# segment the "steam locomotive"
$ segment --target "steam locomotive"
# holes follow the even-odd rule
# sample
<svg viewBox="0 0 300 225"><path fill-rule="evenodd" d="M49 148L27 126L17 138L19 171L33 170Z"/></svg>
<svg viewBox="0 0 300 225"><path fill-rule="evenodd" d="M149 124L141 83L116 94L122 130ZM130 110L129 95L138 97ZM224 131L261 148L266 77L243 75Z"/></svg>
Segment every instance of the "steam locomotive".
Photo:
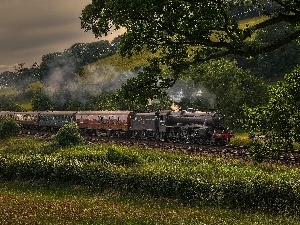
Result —
<svg viewBox="0 0 300 225"><path fill-rule="evenodd" d="M150 112L122 111L44 111L18 112L0 111L0 117L7 116L14 118L20 125L23 131L38 131L42 130L53 131L58 130L62 125L75 121L82 133L92 135L113 137L117 137L160 140L174 142L205 144L216 144L223 145L227 144L234 135L228 128L224 126L224 116L220 113L213 110L206 112L190 109L186 110L176 111L170 110Z"/></svg>

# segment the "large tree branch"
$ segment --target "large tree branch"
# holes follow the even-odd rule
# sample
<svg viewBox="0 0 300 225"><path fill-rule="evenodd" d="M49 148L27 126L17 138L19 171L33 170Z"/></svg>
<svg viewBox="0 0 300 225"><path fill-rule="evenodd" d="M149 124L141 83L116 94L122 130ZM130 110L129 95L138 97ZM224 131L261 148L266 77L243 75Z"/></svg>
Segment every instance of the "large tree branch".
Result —
<svg viewBox="0 0 300 225"><path fill-rule="evenodd" d="M298 30L282 38L275 41L268 45L262 46L257 46L259 47L253 46L249 46L244 49L240 50L235 52L235 54L246 56L256 56L260 54L273 51L282 47L286 45L299 38L300 36L300 30Z"/></svg>
<svg viewBox="0 0 300 225"><path fill-rule="evenodd" d="M268 45L255 47L257 46L248 46L241 50L236 50L233 48L228 48L225 50L221 50L213 53L205 57L200 56L195 59L197 62L195 63L202 63L206 61L211 59L215 59L223 57L230 55L239 55L247 57L252 56L256 56L263 53L271 52L284 46L299 38L300 36L300 30L298 30L291 34ZM228 45L227 47L232 47Z"/></svg>
<svg viewBox="0 0 300 225"><path fill-rule="evenodd" d="M300 22L300 15L292 15L280 14L278 15L273 17L269 19L255 25L248 29L256 30L268 27L269 26L280 23L281 22L288 22L293 23Z"/></svg>

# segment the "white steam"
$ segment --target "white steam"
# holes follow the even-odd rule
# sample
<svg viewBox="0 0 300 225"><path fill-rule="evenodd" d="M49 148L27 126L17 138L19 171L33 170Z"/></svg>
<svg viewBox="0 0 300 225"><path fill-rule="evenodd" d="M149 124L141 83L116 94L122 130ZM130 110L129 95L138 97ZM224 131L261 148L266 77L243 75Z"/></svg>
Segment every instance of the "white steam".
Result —
<svg viewBox="0 0 300 225"><path fill-rule="evenodd" d="M55 100L63 104L69 98L84 103L88 100L87 97L94 96L98 96L104 92L114 92L121 87L121 85L127 81L127 79L137 76L137 72L123 72L121 73L112 66L108 65L104 65L98 66L96 65L88 66L86 70L86 74L83 79L74 73L75 64L71 63L67 63L62 66L52 68L50 74L45 82L44 93L51 98L59 93L59 99Z"/></svg>
<svg viewBox="0 0 300 225"><path fill-rule="evenodd" d="M63 65L62 61L59 66L55 66L50 70L50 74L44 84L44 91L50 98L57 97L56 102L65 103L69 98L83 103L87 102L89 96L98 96L105 92L115 92L129 79L137 76L139 71L120 72L110 65L89 65L86 69L84 78L79 78L79 76L75 74L75 63L68 59ZM216 98L215 94L211 93L202 85L196 85L191 82L187 82L180 80L175 83L175 85L168 90L169 95L174 102L180 104L183 98L192 99L198 98L207 102L208 102L211 108L214 108L214 103Z"/></svg>
<svg viewBox="0 0 300 225"><path fill-rule="evenodd" d="M215 104L216 94L212 93L206 88L202 85L196 85L192 82L188 82L180 80L175 83L173 87L169 88L168 92L171 99L175 102L180 104L181 101L185 98L190 99L194 98L198 98L204 100L206 100L209 104L209 108L214 108Z"/></svg>

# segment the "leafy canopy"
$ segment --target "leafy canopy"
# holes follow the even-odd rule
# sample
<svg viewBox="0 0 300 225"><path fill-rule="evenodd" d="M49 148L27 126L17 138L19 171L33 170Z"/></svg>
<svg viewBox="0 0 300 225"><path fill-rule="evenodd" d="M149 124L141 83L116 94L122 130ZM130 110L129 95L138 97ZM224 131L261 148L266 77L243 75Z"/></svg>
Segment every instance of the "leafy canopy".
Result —
<svg viewBox="0 0 300 225"><path fill-rule="evenodd" d="M291 149L294 141L300 143L300 91L300 67L296 67L291 73L286 75L284 81L279 81L275 86L271 86L269 90L270 94L270 99L268 103L262 106L253 108L245 107L245 114L247 117L246 121L247 126L246 128L254 132L258 135L264 135L266 140L256 142L252 149L254 155L262 157L281 153L284 149Z"/></svg>
<svg viewBox="0 0 300 225"><path fill-rule="evenodd" d="M97 38L106 35L114 30L125 28L126 32L121 39L120 52L123 55L132 55L135 51L140 52L145 48L149 50L153 53L159 52L163 56L161 62L169 66L175 71L182 70L192 63L214 58L222 57L230 54L246 56L252 56L275 50L299 38L300 32L299 26L300 18L300 2L297 0L276 0L272 1L262 0L250 0L246 1L232 0L205 0L201 1L187 0L170 0L166 1L156 0L149 0L145 1L137 0L93 0L90 4L86 6L82 12L81 19L81 26L86 31L91 30ZM256 32L258 31L283 22L289 28L286 32L278 31L280 33L275 40L264 41L255 39ZM247 24L239 25L240 18L238 13L241 8L243 9L252 8L266 15L264 19L255 24Z"/></svg>
<svg viewBox="0 0 300 225"><path fill-rule="evenodd" d="M241 123L243 119L243 111L241 106L246 103L250 108L267 102L267 89L265 84L262 79L254 76L250 74L249 70L244 70L238 66L236 62L225 59L221 59L219 60L211 60L193 68L191 76L195 84L201 84L208 88L210 92L215 94L215 101L213 107L215 107L226 115L226 121L231 128L241 128Z"/></svg>

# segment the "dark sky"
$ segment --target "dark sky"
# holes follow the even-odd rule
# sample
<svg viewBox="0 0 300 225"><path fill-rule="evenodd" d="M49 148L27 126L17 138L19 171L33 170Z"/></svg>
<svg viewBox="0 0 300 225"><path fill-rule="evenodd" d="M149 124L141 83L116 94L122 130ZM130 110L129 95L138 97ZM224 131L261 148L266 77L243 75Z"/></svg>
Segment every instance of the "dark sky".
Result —
<svg viewBox="0 0 300 225"><path fill-rule="evenodd" d="M40 63L42 55L54 52L61 52L70 47L76 43L86 43L98 41L91 32L85 33L80 27L80 16L81 12L86 5L90 3L90 0L0 0L0 72L7 70L13 70L16 63L25 63L25 67L30 67L35 62ZM112 40L117 33L102 39L108 40Z"/></svg>

